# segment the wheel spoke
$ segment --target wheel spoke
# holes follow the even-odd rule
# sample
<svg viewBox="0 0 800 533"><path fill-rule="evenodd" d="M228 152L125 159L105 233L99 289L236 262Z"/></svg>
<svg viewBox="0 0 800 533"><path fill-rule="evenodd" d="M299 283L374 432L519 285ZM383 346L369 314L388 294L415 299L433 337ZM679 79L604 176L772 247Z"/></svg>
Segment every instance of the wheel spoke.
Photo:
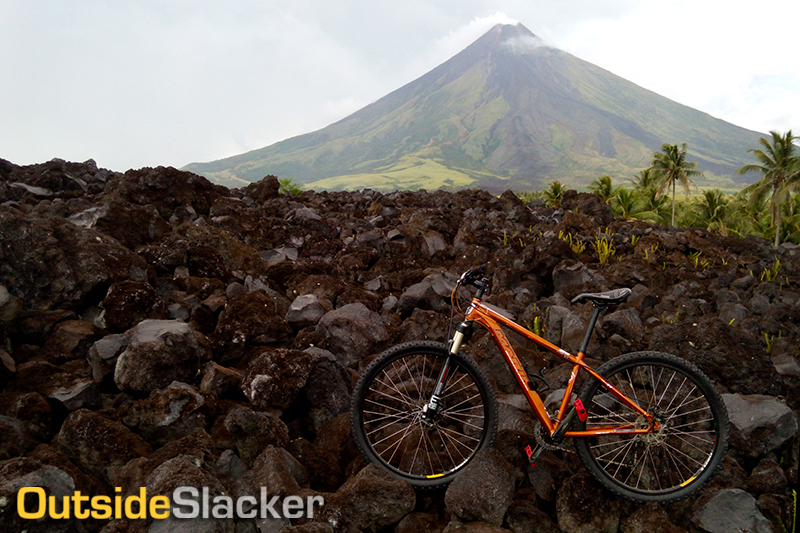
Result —
<svg viewBox="0 0 800 533"><path fill-rule="evenodd" d="M435 350L423 349L389 350L369 365L354 391L353 429L359 448L367 457L417 486L432 486L449 480L439 479L459 470L480 450L491 442L496 423L496 406L489 408L495 401L489 385L472 363L457 356L449 355L445 346L424 342L425 347L436 346ZM442 369L443 364L449 356L452 364L437 408L429 412L425 410Z"/></svg>
<svg viewBox="0 0 800 533"><path fill-rule="evenodd" d="M727 444L728 424L723 402L708 379L695 368L674 356L652 353L620 356L597 370L604 378L648 413L658 423L646 433L602 435L575 440L579 455L591 472L610 489L629 498L641 501L671 501L688 495L703 485L718 466ZM647 430L650 421L607 392L599 381L593 380L585 385L580 394L588 411L588 417L581 427L592 429L603 427L612 430L625 426Z"/></svg>

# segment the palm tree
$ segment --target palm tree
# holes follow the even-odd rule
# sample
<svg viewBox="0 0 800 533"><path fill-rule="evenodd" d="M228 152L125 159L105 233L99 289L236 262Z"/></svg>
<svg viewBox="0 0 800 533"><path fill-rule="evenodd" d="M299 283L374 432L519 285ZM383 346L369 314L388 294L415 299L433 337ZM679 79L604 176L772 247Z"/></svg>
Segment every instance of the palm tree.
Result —
<svg viewBox="0 0 800 533"><path fill-rule="evenodd" d="M543 192L544 199L547 204L556 207L560 207L561 200L564 193L567 189L557 180L551 183L548 189Z"/></svg>
<svg viewBox="0 0 800 533"><path fill-rule="evenodd" d="M723 192L717 189L703 191L702 198L693 204L691 216L692 225L700 226L723 235L728 235L728 229L725 222L726 210L728 202Z"/></svg>
<svg viewBox="0 0 800 533"><path fill-rule="evenodd" d="M605 202L608 203L614 193L614 187L613 189L612 178L606 174L597 178L590 183L588 187L589 192L593 193Z"/></svg>
<svg viewBox="0 0 800 533"><path fill-rule="evenodd" d="M658 189L660 193L671 187L672 191L672 212L671 225L675 227L675 190L678 183L682 185L688 194L692 176L699 176L703 174L697 169L698 165L696 162L690 162L686 160L687 146L685 142L681 146L664 143L662 147L662 152L653 153L653 158L649 169L655 176L659 185Z"/></svg>
<svg viewBox="0 0 800 533"><path fill-rule="evenodd" d="M638 199L634 193L625 187L619 187L610 200L610 204L612 212L615 216L626 220L633 217L633 216L638 210Z"/></svg>
<svg viewBox="0 0 800 533"><path fill-rule="evenodd" d="M652 223L658 223L659 219L658 214L647 209L636 192L628 189L621 185L615 189L609 203L613 214L617 217L625 220L632 219L643 220Z"/></svg>
<svg viewBox="0 0 800 533"><path fill-rule="evenodd" d="M769 218L764 216L764 214L758 205L753 205L748 196L740 190L736 195L732 196L728 205L727 211L736 215L728 217L728 233L735 236L742 237L749 235L755 235L760 237L764 237L770 234L770 229Z"/></svg>
<svg viewBox="0 0 800 533"><path fill-rule="evenodd" d="M800 178L800 157L794 154L796 138L789 129L783 136L775 131L770 131L771 141L762 137L759 142L763 148L748 149L756 159L756 163L744 165L736 171L739 175L751 172L759 172L763 175L759 181L745 188L744 192L750 195L750 202L759 205L770 195L771 221L775 228L774 247L780 245L781 221L781 206L788 196L791 189L797 186L797 182Z"/></svg>
<svg viewBox="0 0 800 533"><path fill-rule="evenodd" d="M636 216L653 224L665 224L670 215L670 207L668 198L659 194L656 186L650 186L644 189L635 189L634 191L640 202L640 210L647 215L647 218Z"/></svg>
<svg viewBox="0 0 800 533"><path fill-rule="evenodd" d="M640 171L634 178L629 180L634 184L634 188L638 190L645 190L649 188L657 186L655 175L649 167Z"/></svg>

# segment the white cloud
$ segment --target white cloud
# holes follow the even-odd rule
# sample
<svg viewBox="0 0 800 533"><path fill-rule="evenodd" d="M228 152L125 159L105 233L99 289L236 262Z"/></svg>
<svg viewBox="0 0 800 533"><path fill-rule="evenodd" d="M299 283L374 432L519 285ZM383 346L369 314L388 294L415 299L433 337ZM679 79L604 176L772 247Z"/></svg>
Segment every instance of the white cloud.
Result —
<svg viewBox="0 0 800 533"><path fill-rule="evenodd" d="M441 38L436 40L435 45L435 51L440 63L457 54L492 28L498 24L511 24L516 26L519 22L502 12L497 12L492 15L485 17L473 19L467 24L460 27Z"/></svg>
<svg viewBox="0 0 800 533"><path fill-rule="evenodd" d="M791 120L800 121L800 91L796 90L800 67L792 60L794 45L794 18L774 16L790 4L785 0L765 0L756 9L751 2L731 0L723 7L715 0L673 0L656 3L642 2L638 8L613 19L600 17L584 21L560 37L559 46L577 56L662 95L738 125L764 132L768 129L789 129ZM761 80L756 89L752 80Z"/></svg>
<svg viewBox="0 0 800 533"><path fill-rule="evenodd" d="M542 39L536 36L525 35L509 38L500 45L512 53L518 55L523 55L533 53L545 48L549 48Z"/></svg>

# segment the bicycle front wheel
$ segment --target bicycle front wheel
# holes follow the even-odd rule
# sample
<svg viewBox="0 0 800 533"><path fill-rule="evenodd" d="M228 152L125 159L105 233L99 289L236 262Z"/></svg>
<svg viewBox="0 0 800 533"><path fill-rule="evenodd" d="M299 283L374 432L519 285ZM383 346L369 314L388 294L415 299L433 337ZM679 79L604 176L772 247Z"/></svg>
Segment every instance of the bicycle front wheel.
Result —
<svg viewBox="0 0 800 533"><path fill-rule="evenodd" d="M729 433L729 420L723 400L709 379L694 365L673 355L654 352L624 354L604 364L596 370L618 390L638 404L646 412L653 415L658 423L658 430L647 434L615 434L575 439L575 446L579 456L589 471L606 487L615 493L631 500L664 503L684 498L697 491L713 476L727 449ZM646 418L622 403L594 378L584 385L579 395L587 411L587 421L579 423L580 429L607 428L617 426L648 428Z"/></svg>
<svg viewBox="0 0 800 533"><path fill-rule="evenodd" d="M490 445L496 429L497 413L496 399L488 380L472 362L460 355L451 355L446 384L437 413L432 417L423 417L423 409L428 403L449 351L442 342L416 341L399 345L384 352L365 369L356 386L351 413L354 436L360 450L365 457L416 487L429 488L446 485L465 467L478 451Z"/></svg>

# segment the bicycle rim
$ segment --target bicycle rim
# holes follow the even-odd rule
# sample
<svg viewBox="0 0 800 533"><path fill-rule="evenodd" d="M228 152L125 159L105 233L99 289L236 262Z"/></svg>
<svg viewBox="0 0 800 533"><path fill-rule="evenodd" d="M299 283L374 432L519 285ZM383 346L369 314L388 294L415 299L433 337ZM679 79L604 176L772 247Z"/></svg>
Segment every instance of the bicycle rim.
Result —
<svg viewBox="0 0 800 533"><path fill-rule="evenodd" d="M600 367L597 371L617 389L634 401L647 412L653 414L658 422L658 430L648 434L632 435L615 434L577 439L575 445L582 460L595 477L614 492L632 500L667 502L683 498L701 488L711 477L721 461L727 447L729 424L723 401L707 377L697 368L685 361L667 354L648 353L623 356ZM581 425L588 429L616 426L648 428L647 419L620 402L595 380L591 380L580 393L589 416Z"/></svg>
<svg viewBox="0 0 800 533"><path fill-rule="evenodd" d="M427 405L447 354L443 344L431 343L420 345L401 346L386 353L367 368L356 389L353 422L356 440L366 457L417 486L436 486L446 483L474 457L475 453L490 443L495 423L494 398L486 380L474 366L459 356L452 356L446 387L442 395L440 410L433 420L423 418L423 407Z"/></svg>

